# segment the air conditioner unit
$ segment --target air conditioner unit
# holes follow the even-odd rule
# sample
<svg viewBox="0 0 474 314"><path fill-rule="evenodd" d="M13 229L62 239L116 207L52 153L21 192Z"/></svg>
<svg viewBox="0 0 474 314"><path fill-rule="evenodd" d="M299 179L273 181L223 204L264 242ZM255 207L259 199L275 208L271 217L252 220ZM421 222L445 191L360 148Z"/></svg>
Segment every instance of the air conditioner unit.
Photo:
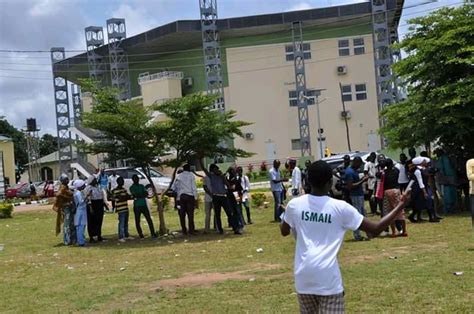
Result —
<svg viewBox="0 0 474 314"><path fill-rule="evenodd" d="M343 75L347 74L347 67L345 66L337 66L337 74L339 75Z"/></svg>
<svg viewBox="0 0 474 314"><path fill-rule="evenodd" d="M254 134L252 133L245 133L244 135L246 140L253 140L254 138Z"/></svg>
<svg viewBox="0 0 474 314"><path fill-rule="evenodd" d="M341 111L340 114L341 119L350 119L351 117L351 112L349 111Z"/></svg>
<svg viewBox="0 0 474 314"><path fill-rule="evenodd" d="M184 82L184 86L187 87L192 87L193 85L193 78L191 77L187 77L183 79Z"/></svg>

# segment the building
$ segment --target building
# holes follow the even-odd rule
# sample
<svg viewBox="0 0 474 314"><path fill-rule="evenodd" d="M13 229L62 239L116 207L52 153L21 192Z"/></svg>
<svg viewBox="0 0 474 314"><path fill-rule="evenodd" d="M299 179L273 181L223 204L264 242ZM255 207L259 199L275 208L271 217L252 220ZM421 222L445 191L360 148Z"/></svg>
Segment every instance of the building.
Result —
<svg viewBox="0 0 474 314"><path fill-rule="evenodd" d="M15 163L14 148L14 144L11 138L0 135L0 160L1 164L0 167L0 186L9 185L14 185L16 182Z"/></svg>
<svg viewBox="0 0 474 314"><path fill-rule="evenodd" d="M235 139L234 145L255 153L253 157L238 162L245 163L301 156L300 130L297 104L292 30L293 22L301 22L302 28L305 65L311 152L314 158L320 158L319 142L323 151L327 146L333 152L349 151L345 123L347 118L351 150L377 150L381 148L381 140L377 132L379 125L379 109L388 101L381 99L388 94L379 88L381 83L389 80L376 69L381 63L379 49L380 43L374 50L374 40L380 32L385 32L385 38L392 37L396 34L404 0L385 0L307 10L236 18L220 19L217 24L220 35L221 58L226 110L236 110L238 119L254 123L244 129L246 137ZM207 90L203 61L201 20L185 20L167 24L129 38L122 39L121 46L128 56L128 72L131 97L141 97L144 105ZM88 52L57 62L56 72L76 84L79 78L89 77ZM93 52L107 60L110 50L110 45L99 45ZM82 94L83 110L90 110L91 102L88 96ZM379 15L385 16L385 27L377 21ZM320 127L318 121L316 103L319 103ZM373 2L384 4L382 12ZM321 143L317 140L321 131ZM342 98L346 104L343 110Z"/></svg>

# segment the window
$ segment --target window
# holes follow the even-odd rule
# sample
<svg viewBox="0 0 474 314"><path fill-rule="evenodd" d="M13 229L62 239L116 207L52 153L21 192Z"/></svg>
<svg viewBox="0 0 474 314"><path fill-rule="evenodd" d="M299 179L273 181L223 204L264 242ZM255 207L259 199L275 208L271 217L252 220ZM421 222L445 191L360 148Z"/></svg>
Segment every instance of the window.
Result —
<svg viewBox="0 0 474 314"><path fill-rule="evenodd" d="M292 150L301 150L301 140L299 139L292 139L291 142L291 146Z"/></svg>
<svg viewBox="0 0 474 314"><path fill-rule="evenodd" d="M356 100L366 100L367 98L367 94L366 85L365 83L363 84L355 84L355 88Z"/></svg>
<svg viewBox="0 0 474 314"><path fill-rule="evenodd" d="M348 101L352 101L352 94L351 85L342 85L342 97L343 101L347 102Z"/></svg>
<svg viewBox="0 0 474 314"><path fill-rule="evenodd" d="M286 61L293 61L294 59L294 55L293 46L292 44L290 45L286 45L285 47ZM307 59L311 59L311 47L309 43L303 43L303 55L305 60Z"/></svg>
<svg viewBox="0 0 474 314"><path fill-rule="evenodd" d="M298 106L298 96L296 91L294 90L292 90L288 92L289 94L289 107ZM306 96L310 98L308 100L307 98L308 105L314 105L315 103L315 97L320 94L315 90L313 89L308 89L306 93Z"/></svg>
<svg viewBox="0 0 474 314"><path fill-rule="evenodd" d="M338 43L339 52L339 56L346 56L350 55L349 40L345 39L346 40L339 40Z"/></svg>
<svg viewBox="0 0 474 314"><path fill-rule="evenodd" d="M364 38L354 38L353 40L354 54L357 55L364 54L365 52L364 42Z"/></svg>

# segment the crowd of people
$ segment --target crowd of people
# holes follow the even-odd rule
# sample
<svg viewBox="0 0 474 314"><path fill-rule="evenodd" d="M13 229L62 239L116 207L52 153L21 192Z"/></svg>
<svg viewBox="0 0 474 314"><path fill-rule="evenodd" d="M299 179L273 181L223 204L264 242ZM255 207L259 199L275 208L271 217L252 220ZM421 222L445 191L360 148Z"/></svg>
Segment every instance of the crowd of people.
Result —
<svg viewBox="0 0 474 314"><path fill-rule="evenodd" d="M136 174L132 178L133 183L128 192L124 187L124 179L114 173L107 178L103 171L97 176L90 176L87 181L79 179L72 182L72 189L68 178L64 173L60 178L61 185L54 202L53 209L57 213L56 228L56 235L63 233L63 241L65 245L73 245L86 246L86 226L90 244L107 240L102 235L102 226L105 211L116 212L118 217L118 242L135 239L129 235L128 228L129 212L128 201L133 199L133 208L135 216L135 225L139 238L145 238L141 225L141 214L145 217L149 227L151 237L157 237L147 203L148 193L145 187L139 183L139 178ZM112 207L109 211L108 199L112 200Z"/></svg>
<svg viewBox="0 0 474 314"><path fill-rule="evenodd" d="M431 223L439 222L442 218L439 213L448 214L460 207L458 192L464 190L464 183L467 183L467 172L464 172L465 182L460 179L463 175L452 159L440 149L435 151L437 159L430 159L427 153L422 151L417 158L415 149L409 149L410 160L403 152L397 163L381 154L372 153L364 160L356 156L351 160L349 155L344 156L341 166L333 170L333 177L339 181L335 185L342 193L343 200L355 207L361 215L366 216L365 201L368 200L369 214L383 217L394 210L406 188L411 188L411 201L382 234L394 237L408 237L406 219L413 223L423 222L422 214L425 210ZM140 222L142 214L147 222L151 237L157 237L148 205L148 191L139 181L138 175L132 178L133 183L129 190L124 188L124 179L113 173L108 177L103 170L86 181L74 180L72 192L68 177L64 175L60 178L61 186L56 198L54 208L58 215L56 233L61 233L60 223L63 223L64 243L84 245L86 228L90 243L105 241L102 234L104 212L115 212L118 216L118 241L123 242L134 239L129 234L128 226L129 214L128 201L132 199L136 230L139 238L145 238ZM241 167L229 167L224 174L216 164L211 164L203 179L204 199L204 233L218 232L223 235L226 222L235 234L242 234L246 225L252 223L250 204L250 180ZM308 179L308 170L311 165L310 160L306 161L304 170L297 166L297 159L289 159L284 166L292 176L283 177L280 169L281 164L279 160L274 160L272 168L268 172L270 187L274 202L273 218L274 222L280 222L288 200L310 192L311 188ZM196 173L192 171L190 165L186 164L179 171L171 189L183 235L197 235L194 217L198 205L198 191L196 183ZM355 241L369 240L371 235L362 236L359 230L354 230ZM227 219L223 224L222 211ZM404 213L410 213L407 218Z"/></svg>

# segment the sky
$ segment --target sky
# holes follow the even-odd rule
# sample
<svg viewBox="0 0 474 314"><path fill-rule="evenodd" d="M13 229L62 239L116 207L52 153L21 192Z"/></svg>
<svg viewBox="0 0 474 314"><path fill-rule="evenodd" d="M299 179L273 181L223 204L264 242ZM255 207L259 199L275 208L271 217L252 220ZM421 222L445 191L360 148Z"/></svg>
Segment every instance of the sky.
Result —
<svg viewBox="0 0 474 314"><path fill-rule="evenodd" d="M67 50L85 50L84 28L91 25L105 27L106 20L111 17L125 18L128 37L176 20L199 19L199 0L0 0L0 50L32 50L49 51L51 47L63 47ZM11 124L20 129L25 127L27 118L35 117L42 133L56 134L53 87L49 52L45 53L28 52L18 53L0 52L0 116L4 116ZM365 1L343 0L218 0L218 15L222 18L300 10L360 2ZM400 25L399 33L404 34L407 30L406 19L425 14L431 10L444 5L458 5L462 0L441 0L421 6L409 8L411 6L426 2L426 0L405 0L405 8Z"/></svg>

